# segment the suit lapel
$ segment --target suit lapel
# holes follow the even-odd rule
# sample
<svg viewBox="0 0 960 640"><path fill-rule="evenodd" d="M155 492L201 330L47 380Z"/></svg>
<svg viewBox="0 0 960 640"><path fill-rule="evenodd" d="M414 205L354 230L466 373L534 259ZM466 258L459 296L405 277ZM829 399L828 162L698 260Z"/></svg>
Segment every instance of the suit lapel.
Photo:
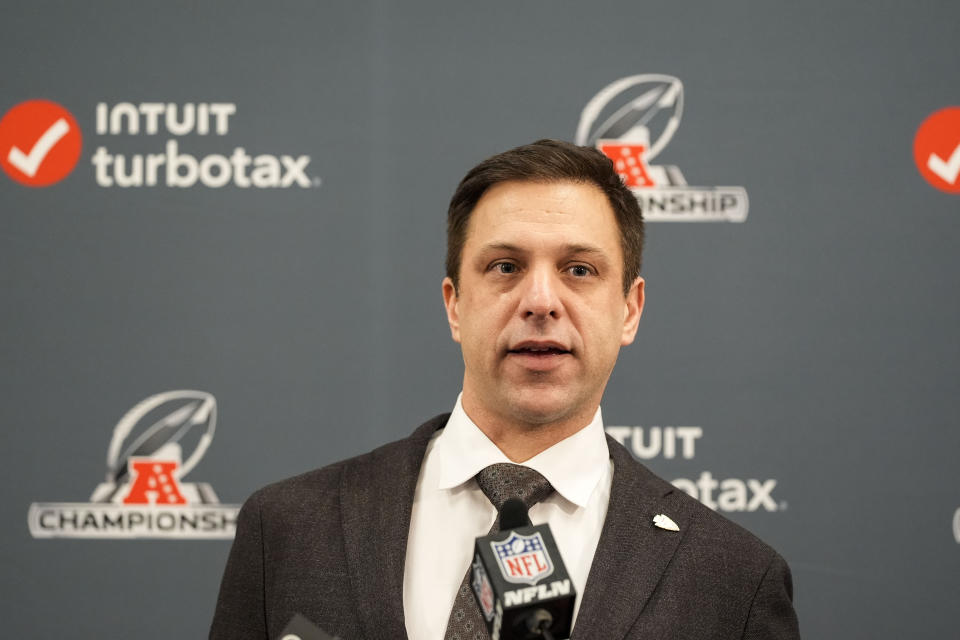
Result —
<svg viewBox="0 0 960 640"><path fill-rule="evenodd" d="M342 475L341 496L344 547L357 603L357 614L367 639L394 640L407 637L403 612L403 574L411 511L417 479L427 444L435 431L445 425L448 414L429 421L417 429L410 438L384 446L347 464Z"/></svg>
<svg viewBox="0 0 960 640"><path fill-rule="evenodd" d="M654 475L633 459L624 447L608 437L608 443L614 464L614 472L608 509L603 529L589 574L571 640L586 640L599 637L610 640L618 640L626 635L658 584L686 531L690 515L679 500L674 500L674 488ZM653 526L653 517L661 512L667 515L679 526L680 532L667 531Z"/></svg>

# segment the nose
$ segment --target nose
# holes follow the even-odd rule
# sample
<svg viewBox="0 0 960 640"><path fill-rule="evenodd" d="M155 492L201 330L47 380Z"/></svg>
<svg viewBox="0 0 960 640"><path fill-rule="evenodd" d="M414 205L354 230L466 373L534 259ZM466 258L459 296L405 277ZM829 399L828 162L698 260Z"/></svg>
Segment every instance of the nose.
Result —
<svg viewBox="0 0 960 640"><path fill-rule="evenodd" d="M556 318L560 316L562 306L559 294L561 285L558 279L558 275L552 267L530 269L524 283L519 310L523 318L544 319L548 317Z"/></svg>

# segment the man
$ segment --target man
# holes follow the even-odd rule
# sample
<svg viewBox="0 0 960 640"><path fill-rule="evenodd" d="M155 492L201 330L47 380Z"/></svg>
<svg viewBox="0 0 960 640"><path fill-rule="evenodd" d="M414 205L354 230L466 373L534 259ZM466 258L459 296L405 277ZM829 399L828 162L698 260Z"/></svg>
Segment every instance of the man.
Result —
<svg viewBox="0 0 960 640"><path fill-rule="evenodd" d="M645 300L640 268L644 224L637 204L605 156L592 149L544 140L491 157L469 172L453 196L449 210L447 272L442 291L452 338L461 345L464 362L463 390L452 412L427 422L405 440L257 491L244 505L221 590L210 638L274 638L297 611L329 632L347 640L370 638L424 640L486 638L470 593L462 587L475 539L495 526L498 504L511 489L529 501L532 522L550 524L578 595L572 639L653 638L798 638L789 569L781 557L759 540L650 473L604 432L599 404L621 346L633 342ZM658 527L657 515L676 527Z"/></svg>

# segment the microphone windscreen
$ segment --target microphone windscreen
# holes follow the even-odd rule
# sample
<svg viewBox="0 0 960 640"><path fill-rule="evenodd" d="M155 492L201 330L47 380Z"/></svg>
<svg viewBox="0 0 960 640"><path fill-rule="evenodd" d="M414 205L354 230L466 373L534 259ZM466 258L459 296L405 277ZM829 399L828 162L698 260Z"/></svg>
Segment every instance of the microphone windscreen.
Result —
<svg viewBox="0 0 960 640"><path fill-rule="evenodd" d="M514 498L509 498L501 507L499 516L500 520L500 530L503 531L531 525L526 505L520 499Z"/></svg>

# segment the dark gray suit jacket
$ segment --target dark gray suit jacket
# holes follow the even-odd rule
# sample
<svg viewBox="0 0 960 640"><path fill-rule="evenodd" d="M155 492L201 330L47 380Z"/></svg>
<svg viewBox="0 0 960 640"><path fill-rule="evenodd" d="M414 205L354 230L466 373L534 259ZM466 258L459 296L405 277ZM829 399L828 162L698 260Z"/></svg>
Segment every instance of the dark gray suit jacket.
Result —
<svg viewBox="0 0 960 640"><path fill-rule="evenodd" d="M414 490L427 443L435 431L446 424L447 414L423 424L407 439L385 445L372 452L268 486L251 495L240 512L236 537L224 574L210 636L214 640L275 640L294 613L300 613L328 632L346 640L406 639L402 599L404 561ZM789 568L783 559L763 542L659 478L635 461L626 449L608 437L614 471L608 513L581 602L572 640L671 639L799 639ZM653 527L651 518L663 512L679 524L679 533Z"/></svg>

